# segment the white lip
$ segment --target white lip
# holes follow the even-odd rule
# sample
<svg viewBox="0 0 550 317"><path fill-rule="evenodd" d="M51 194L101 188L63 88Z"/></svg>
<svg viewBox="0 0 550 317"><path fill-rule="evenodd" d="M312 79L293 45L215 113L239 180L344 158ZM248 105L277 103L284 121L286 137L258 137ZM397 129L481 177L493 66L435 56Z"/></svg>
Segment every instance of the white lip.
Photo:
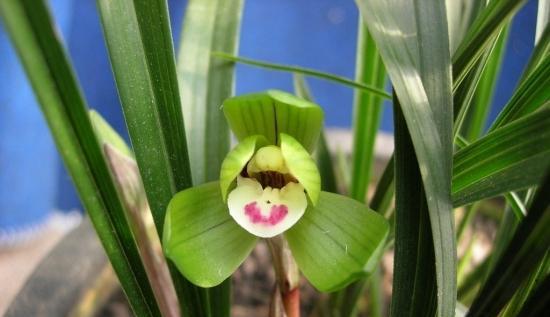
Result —
<svg viewBox="0 0 550 317"><path fill-rule="evenodd" d="M237 186L228 196L228 205L230 214L239 225L252 234L264 238L269 238L282 233L294 225L303 215L307 207L307 199L302 185L291 182L282 188L278 189L269 187L263 189L260 183L255 179L240 177L237 178ZM259 211L261 215L261 219L257 217L255 218L246 210L255 212ZM286 214L283 216L273 214L284 211L282 210L286 208Z"/></svg>

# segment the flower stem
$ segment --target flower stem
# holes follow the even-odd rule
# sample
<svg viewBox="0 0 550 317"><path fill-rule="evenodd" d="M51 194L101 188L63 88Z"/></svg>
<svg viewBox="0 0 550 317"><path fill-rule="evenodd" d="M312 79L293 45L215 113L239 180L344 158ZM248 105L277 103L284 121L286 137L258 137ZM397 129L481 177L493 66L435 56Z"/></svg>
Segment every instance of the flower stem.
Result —
<svg viewBox="0 0 550 317"><path fill-rule="evenodd" d="M298 267L293 257L286 241L281 235L266 240L270 250L275 271L277 287L287 317L300 317L300 299L299 284L300 276ZM272 307L278 304L274 302L272 303ZM272 297L276 298L277 296Z"/></svg>

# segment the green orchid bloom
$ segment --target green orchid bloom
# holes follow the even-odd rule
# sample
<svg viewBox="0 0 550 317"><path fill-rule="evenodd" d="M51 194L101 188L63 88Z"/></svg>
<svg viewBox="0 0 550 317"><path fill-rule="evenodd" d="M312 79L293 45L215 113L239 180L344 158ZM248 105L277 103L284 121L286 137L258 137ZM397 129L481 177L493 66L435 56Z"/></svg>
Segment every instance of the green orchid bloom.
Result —
<svg viewBox="0 0 550 317"><path fill-rule="evenodd" d="M323 115L322 109L317 105L280 91L268 92L234 97L224 101L223 110L230 126L239 141L238 145L228 154L222 164L219 182L212 182L185 190L175 195L168 206L163 241L164 252L188 280L202 287L210 287L218 285L231 275L250 253L259 238L271 238L281 234L285 237L300 269L309 281L320 291L334 291L371 272L380 258L389 229L387 222L382 216L368 209L365 205L344 196L321 191L321 181L319 172L311 154L317 142L322 125Z"/></svg>

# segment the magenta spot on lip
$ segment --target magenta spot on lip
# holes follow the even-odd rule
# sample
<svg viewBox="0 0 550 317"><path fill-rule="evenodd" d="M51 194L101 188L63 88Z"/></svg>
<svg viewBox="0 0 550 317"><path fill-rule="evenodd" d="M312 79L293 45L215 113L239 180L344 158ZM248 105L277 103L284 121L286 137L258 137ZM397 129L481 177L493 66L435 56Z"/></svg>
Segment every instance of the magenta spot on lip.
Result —
<svg viewBox="0 0 550 317"><path fill-rule="evenodd" d="M252 223L256 224L258 223L273 226L281 222L288 213L288 209L286 205L273 205L270 212L269 216L263 216L259 207L258 207L256 202L252 202L244 206L245 215L247 215Z"/></svg>

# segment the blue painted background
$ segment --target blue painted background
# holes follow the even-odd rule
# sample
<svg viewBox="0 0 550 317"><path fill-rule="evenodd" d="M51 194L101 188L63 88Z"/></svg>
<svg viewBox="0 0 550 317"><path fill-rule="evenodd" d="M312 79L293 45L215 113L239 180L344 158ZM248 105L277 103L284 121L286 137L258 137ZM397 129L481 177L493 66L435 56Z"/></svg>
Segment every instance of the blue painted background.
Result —
<svg viewBox="0 0 550 317"><path fill-rule="evenodd" d="M46 134L44 124L28 88L13 88L24 87L22 76L5 66L14 63L15 56L7 48L6 36L0 32L0 141L0 228L41 220L49 208L67 209L81 208L71 182L55 152L50 137L35 137ZM242 56L309 67L353 78L354 72L358 13L352 0L265 0L246 2L242 25L240 52ZM56 17L62 24L62 31L78 76L89 105L102 113L119 132L126 137L125 127L109 64L94 0L81 0L70 6L71 0L52 0ZM502 74L498 82L491 119L511 96L517 80L531 52L536 20L537 0L531 0L518 14L513 22ZM326 111L326 125L334 127L349 127L351 122L352 102L352 92L349 88L316 79L309 79L313 94ZM237 94L275 88L292 91L292 80L289 74L239 65L237 69ZM176 48L179 41L180 28L186 1L169 1ZM381 128L386 131L392 131L390 107L386 107Z"/></svg>

